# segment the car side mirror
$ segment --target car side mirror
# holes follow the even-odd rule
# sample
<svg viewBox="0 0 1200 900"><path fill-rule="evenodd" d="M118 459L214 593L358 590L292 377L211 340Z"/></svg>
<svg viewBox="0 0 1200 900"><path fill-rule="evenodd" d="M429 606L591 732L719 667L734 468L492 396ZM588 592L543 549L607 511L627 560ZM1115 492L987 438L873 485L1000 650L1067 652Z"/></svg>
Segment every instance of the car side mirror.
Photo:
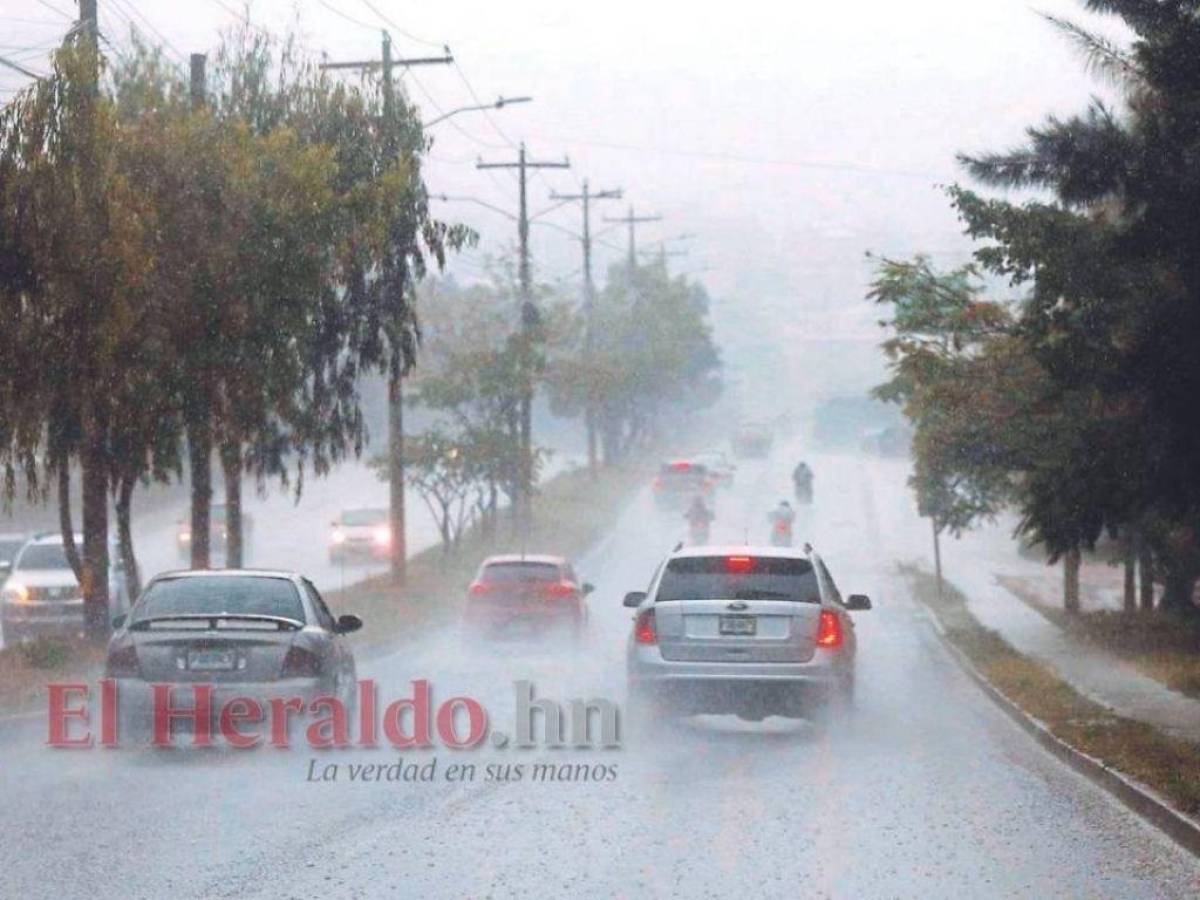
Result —
<svg viewBox="0 0 1200 900"><path fill-rule="evenodd" d="M585 596L590 594L594 592L595 588L591 583L585 582L581 588L582 592Z"/></svg>
<svg viewBox="0 0 1200 900"><path fill-rule="evenodd" d="M115 630L119 629L124 626L127 618L126 614L119 614L112 617L112 628Z"/></svg>
<svg viewBox="0 0 1200 900"><path fill-rule="evenodd" d="M627 608L637 608L644 602L647 597L647 592L641 591L634 591L626 594L623 601L623 606Z"/></svg>
<svg viewBox="0 0 1200 900"><path fill-rule="evenodd" d="M340 616L337 620L336 627L337 633L342 634L351 633L360 630L363 626L363 621L357 615L349 614Z"/></svg>
<svg viewBox="0 0 1200 900"><path fill-rule="evenodd" d="M870 599L867 595L861 594L853 594L848 597L845 602L845 608L850 611L866 611L872 609L872 604Z"/></svg>

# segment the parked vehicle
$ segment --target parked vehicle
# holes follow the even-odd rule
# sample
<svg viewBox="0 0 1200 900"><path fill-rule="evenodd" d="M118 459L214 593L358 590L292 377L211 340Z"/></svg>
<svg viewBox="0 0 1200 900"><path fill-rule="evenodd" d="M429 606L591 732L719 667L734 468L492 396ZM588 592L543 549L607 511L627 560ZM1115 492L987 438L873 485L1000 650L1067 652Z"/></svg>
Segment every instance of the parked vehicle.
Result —
<svg viewBox="0 0 1200 900"><path fill-rule="evenodd" d="M18 533L0 533L0 580L11 571L16 555L28 540L28 535Z"/></svg>
<svg viewBox="0 0 1200 900"><path fill-rule="evenodd" d="M45 636L83 636L86 627L82 589L68 561L61 534L36 535L23 544L13 563L12 569L0 595L0 613L5 641L10 643ZM127 584L115 541L109 541L109 616L117 616L127 611L130 604ZM82 553L83 537L76 534L75 541Z"/></svg>
<svg viewBox="0 0 1200 900"><path fill-rule="evenodd" d="M773 436L769 426L761 423L751 423L747 422L740 426L731 441L734 452L739 458L754 459L760 459L765 458L769 455L773 445Z"/></svg>
<svg viewBox="0 0 1200 900"><path fill-rule="evenodd" d="M553 632L564 633L577 641L585 632L588 616L585 597L593 591L592 585L579 580L570 561L560 556L524 554L493 556L484 561L469 588L463 623L467 636L472 639L490 639L507 637L542 636Z"/></svg>
<svg viewBox="0 0 1200 900"><path fill-rule="evenodd" d="M648 590L628 593L623 605L636 611L626 653L630 700L645 715L732 713L750 721L773 714L794 717L818 716L833 703L853 697L856 638L850 612L870 609L870 599L858 594L843 600L823 561L816 554L783 548L733 546L678 549L659 568Z"/></svg>

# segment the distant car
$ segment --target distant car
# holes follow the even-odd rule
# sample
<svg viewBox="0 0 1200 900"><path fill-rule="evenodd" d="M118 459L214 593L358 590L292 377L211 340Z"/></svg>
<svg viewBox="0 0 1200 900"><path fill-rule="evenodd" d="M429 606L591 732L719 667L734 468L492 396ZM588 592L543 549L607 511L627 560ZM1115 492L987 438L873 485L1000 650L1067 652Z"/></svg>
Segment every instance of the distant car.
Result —
<svg viewBox="0 0 1200 900"><path fill-rule="evenodd" d="M28 539L27 535L16 533L0 533L0 581L11 571L13 562L17 554L24 545Z"/></svg>
<svg viewBox="0 0 1200 900"><path fill-rule="evenodd" d="M773 436L769 426L758 423L743 423L733 437L731 442L735 455L741 458L757 459L765 458L769 455L773 445Z"/></svg>
<svg viewBox="0 0 1200 900"><path fill-rule="evenodd" d="M16 556L9 576L0 594L0 613L5 641L11 643L46 636L83 636L85 631L84 602L81 587L68 561L61 534L35 536L23 545ZM115 542L109 541L109 616L120 615L128 609L130 601L126 581ZM83 538L77 534L74 541L82 554Z"/></svg>
<svg viewBox="0 0 1200 900"><path fill-rule="evenodd" d="M387 509L363 508L343 511L337 520L333 521L329 539L329 558L331 563L337 564L351 561L388 560L391 548L391 532L389 524L389 513Z"/></svg>
<svg viewBox="0 0 1200 900"><path fill-rule="evenodd" d="M226 503L212 503L210 507L210 550L212 554L224 556L227 551L228 528L227 523L228 510ZM179 521L177 529L177 545L180 558L186 561L191 559L192 535L190 519ZM242 533L243 555L248 557L253 537L253 518L242 509Z"/></svg>
<svg viewBox="0 0 1200 900"><path fill-rule="evenodd" d="M707 500L711 498L717 482L707 466L692 459L678 459L661 464L659 473L652 482L652 487L656 504L671 509L685 509L697 495Z"/></svg>
<svg viewBox="0 0 1200 900"><path fill-rule="evenodd" d="M243 569L169 572L153 577L109 641L104 674L117 682L122 730L139 736L147 732L151 717L149 683L184 685L200 682L213 685L213 713L235 697L247 697L262 703L276 697L309 700L325 696L339 698L348 710L354 709L356 679L355 657L343 636L363 627L359 617L345 614L335 620L315 586L303 576L291 572Z"/></svg>
<svg viewBox="0 0 1200 900"><path fill-rule="evenodd" d="M492 556L484 560L469 588L463 618L464 631L469 639L539 636L552 632L564 632L573 639L580 640L586 628L588 614L585 597L594 590L591 584L580 582L570 562L561 556L524 554Z"/></svg>
<svg viewBox="0 0 1200 900"><path fill-rule="evenodd" d="M823 562L816 554L777 547L707 547L679 549L666 559L655 574L648 590L626 594L624 605L636 611L626 653L630 702L653 716L674 714L731 713L750 721L774 714L792 717L818 716L832 703L853 696L856 643L854 625L848 612L871 609L868 597L855 594L844 601Z"/></svg>
<svg viewBox="0 0 1200 900"><path fill-rule="evenodd" d="M723 487L731 487L734 482L737 467L723 450L710 450L693 455L692 460L705 467L716 484Z"/></svg>

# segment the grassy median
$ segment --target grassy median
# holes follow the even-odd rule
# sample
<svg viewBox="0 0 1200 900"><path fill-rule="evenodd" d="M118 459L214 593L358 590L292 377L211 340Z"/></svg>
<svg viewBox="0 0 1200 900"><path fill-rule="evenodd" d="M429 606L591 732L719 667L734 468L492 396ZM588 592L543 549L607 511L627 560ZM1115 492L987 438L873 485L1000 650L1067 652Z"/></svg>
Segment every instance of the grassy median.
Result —
<svg viewBox="0 0 1200 900"><path fill-rule="evenodd" d="M982 626L965 605L963 594L947 583L939 600L935 576L917 567L901 566L901 570L917 597L936 614L950 642L960 650L992 685L1025 712L1041 722L1058 738L1159 793L1180 811L1190 815L1200 814L1200 746L1173 738L1148 725L1115 715L1112 711L1082 696L1048 667L1018 652L995 632Z"/></svg>

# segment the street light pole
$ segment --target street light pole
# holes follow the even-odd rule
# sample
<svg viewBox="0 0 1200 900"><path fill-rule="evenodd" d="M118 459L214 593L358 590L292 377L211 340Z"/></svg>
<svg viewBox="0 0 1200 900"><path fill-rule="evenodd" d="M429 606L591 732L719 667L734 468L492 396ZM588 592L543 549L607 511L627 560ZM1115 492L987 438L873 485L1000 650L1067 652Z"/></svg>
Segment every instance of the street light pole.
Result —
<svg viewBox="0 0 1200 900"><path fill-rule="evenodd" d="M525 96L517 97L499 97L494 103L465 106L444 113L427 122L422 123L422 127L427 129L461 113L475 111L486 111L494 109L501 109L510 105L532 102L533 97Z"/></svg>

